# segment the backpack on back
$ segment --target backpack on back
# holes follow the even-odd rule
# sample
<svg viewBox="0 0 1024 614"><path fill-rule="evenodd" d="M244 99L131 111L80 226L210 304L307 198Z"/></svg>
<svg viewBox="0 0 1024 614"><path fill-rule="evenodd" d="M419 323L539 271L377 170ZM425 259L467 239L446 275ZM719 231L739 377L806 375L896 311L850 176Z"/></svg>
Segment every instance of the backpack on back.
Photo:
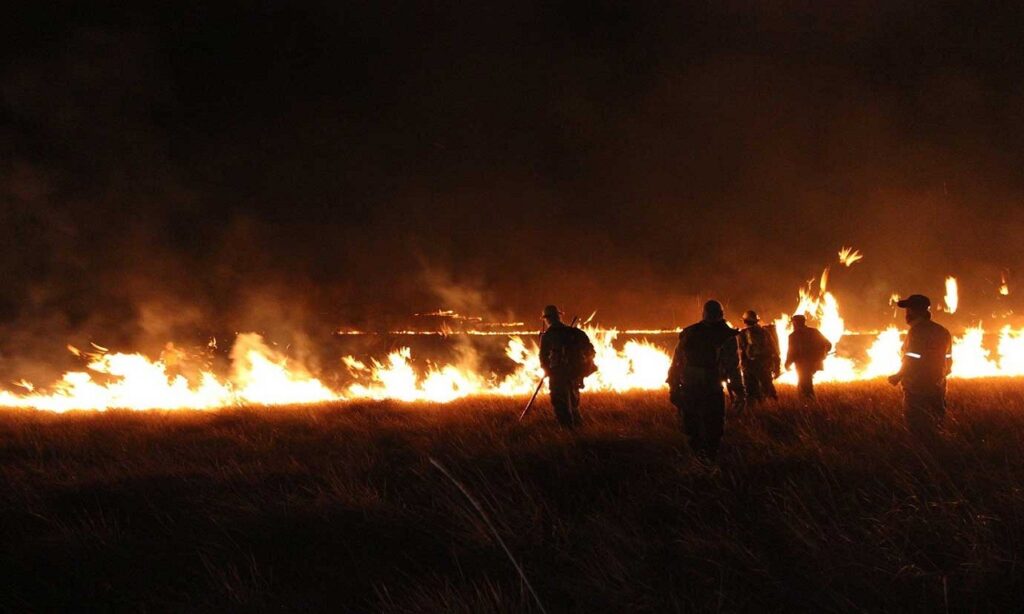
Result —
<svg viewBox="0 0 1024 614"><path fill-rule="evenodd" d="M744 357L750 360L760 360L770 357L770 349L768 336L766 331L760 327L751 327L743 330L742 332L744 343Z"/></svg>
<svg viewBox="0 0 1024 614"><path fill-rule="evenodd" d="M551 366L560 372L575 379L583 379L596 372L597 368L595 361L596 351L585 332L575 327L565 327L560 333L559 341L551 351L550 360Z"/></svg>
<svg viewBox="0 0 1024 614"><path fill-rule="evenodd" d="M744 329L741 332L743 344L743 355L745 359L752 361L770 361L778 358L778 343L774 327L757 326Z"/></svg>
<svg viewBox="0 0 1024 614"><path fill-rule="evenodd" d="M596 354L596 350L585 332L577 328L572 328L571 344L568 353L570 360L569 364L572 372L581 378L585 378L591 375L597 371L597 367L595 362Z"/></svg>

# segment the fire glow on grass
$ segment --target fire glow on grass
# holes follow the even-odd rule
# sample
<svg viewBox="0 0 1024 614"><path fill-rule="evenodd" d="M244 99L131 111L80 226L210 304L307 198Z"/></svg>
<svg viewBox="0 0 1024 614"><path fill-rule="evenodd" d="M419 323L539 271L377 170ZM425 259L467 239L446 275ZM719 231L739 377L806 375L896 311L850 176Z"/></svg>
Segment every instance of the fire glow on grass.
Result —
<svg viewBox="0 0 1024 614"><path fill-rule="evenodd" d="M522 334L485 332L510 336L504 352L516 367L504 378L482 371L472 356L457 364L432 365L424 371L414 369L411 349L405 346L380 359L362 361L348 355L341 360L357 382L339 391L328 387L308 370L269 346L257 333L239 334L231 351L231 370L225 378L205 370L189 379L176 373L174 353L156 361L140 354L109 353L105 348L94 346L97 351L82 356L90 358L85 370L69 372L45 392L22 380L14 384L26 392L0 391L0 406L62 411L74 409L207 409L239 404L279 405L363 399L446 402L472 395L512 396L530 394L541 376L537 343ZM618 330L584 326L595 345L598 371L586 380L586 390L610 391L661 390L671 359L669 352L647 341L632 339L617 347ZM1015 329L1007 325L1001 328L994 356L983 344L984 331L978 324L954 339L952 377L1024 376L1024 328ZM875 335L863 364L834 353L827 357L818 381L842 382L883 377L899 369L902 332L893 326ZM837 298L828 289L829 271L826 267L816 285L813 280L800 290L797 306L792 313L805 313L835 347L847 333ZM791 326L791 316L783 313L774 323L784 357ZM945 305L950 313L956 310L958 301L956 279L948 277ZM783 374L779 382L793 385L797 377L792 370ZM848 267L856 251L852 250L839 256ZM676 332L674 331L628 331L633 334Z"/></svg>

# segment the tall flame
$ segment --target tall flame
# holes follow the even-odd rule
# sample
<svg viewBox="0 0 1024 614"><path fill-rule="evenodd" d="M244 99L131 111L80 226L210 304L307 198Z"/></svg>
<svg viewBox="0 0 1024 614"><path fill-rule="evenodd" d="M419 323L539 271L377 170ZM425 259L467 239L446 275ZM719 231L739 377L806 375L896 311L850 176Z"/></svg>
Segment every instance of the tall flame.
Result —
<svg viewBox="0 0 1024 614"><path fill-rule="evenodd" d="M956 278L948 276L945 281L945 291L944 302L947 310L951 315L957 311L959 301L958 284Z"/></svg>
<svg viewBox="0 0 1024 614"><path fill-rule="evenodd" d="M819 287L821 293L826 292L828 284L830 271L830 267L826 267L823 272L820 278Z"/></svg>
<svg viewBox="0 0 1024 614"><path fill-rule="evenodd" d="M901 355L902 341L901 332L894 326L890 326L876 337L867 352L869 362L860 375L862 379L868 379L890 375L897 372L901 366Z"/></svg>
<svg viewBox="0 0 1024 614"><path fill-rule="evenodd" d="M819 288L823 291L816 298L806 289L800 289L798 305L793 314L802 314L816 322L823 335L830 341L835 349L846 332L845 323L840 314L838 299L830 292L826 291L828 271L827 267L822 276ZM858 379L858 374L854 363L851 359L839 356L834 351L826 357L823 371L819 376L820 381L847 381ZM781 353L784 358L788 348L788 336L793 330L790 316L784 315L774 323ZM795 384L797 377L795 370L791 369L781 375L780 382Z"/></svg>
<svg viewBox="0 0 1024 614"><path fill-rule="evenodd" d="M952 351L953 364L952 371L956 377L982 377L999 375L1000 369L996 361L990 359L990 351L984 347L983 342L984 333L983 328L979 325L967 329L962 337L955 340Z"/></svg>

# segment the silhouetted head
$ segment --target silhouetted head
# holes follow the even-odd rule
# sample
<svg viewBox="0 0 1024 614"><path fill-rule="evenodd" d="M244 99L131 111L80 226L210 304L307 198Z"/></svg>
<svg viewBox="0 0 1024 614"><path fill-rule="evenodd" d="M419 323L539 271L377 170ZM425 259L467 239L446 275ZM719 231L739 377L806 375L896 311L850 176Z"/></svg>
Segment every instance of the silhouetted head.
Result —
<svg viewBox="0 0 1024 614"><path fill-rule="evenodd" d="M913 294L904 299L897 301L897 307L906 309L905 318L907 323L912 323L920 319L928 319L931 317L930 308L930 299L923 295L917 294Z"/></svg>
<svg viewBox="0 0 1024 614"><path fill-rule="evenodd" d="M542 317L548 325L550 325L561 321L561 316L562 312L554 305L546 305L542 312Z"/></svg>
<svg viewBox="0 0 1024 614"><path fill-rule="evenodd" d="M716 300L709 300L703 305L702 320L709 322L716 322L724 320L724 309L721 303Z"/></svg>
<svg viewBox="0 0 1024 614"><path fill-rule="evenodd" d="M742 317L742 321L749 326L752 326L758 323L760 319L757 313L753 310L747 310Z"/></svg>
<svg viewBox="0 0 1024 614"><path fill-rule="evenodd" d="M806 316L802 314L797 314L792 316L791 320L794 329L806 327Z"/></svg>

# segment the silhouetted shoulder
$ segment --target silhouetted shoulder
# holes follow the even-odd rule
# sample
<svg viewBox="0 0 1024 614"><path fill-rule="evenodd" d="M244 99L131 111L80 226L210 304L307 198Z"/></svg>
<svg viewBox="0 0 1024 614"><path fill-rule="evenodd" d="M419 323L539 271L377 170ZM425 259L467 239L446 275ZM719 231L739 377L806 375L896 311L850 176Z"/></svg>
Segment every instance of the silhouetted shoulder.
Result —
<svg viewBox="0 0 1024 614"><path fill-rule="evenodd" d="M915 337L951 338L951 333L942 325L932 320L928 319L923 321L911 328L909 334Z"/></svg>
<svg viewBox="0 0 1024 614"><path fill-rule="evenodd" d="M933 332L931 333L935 338L939 339L946 344L951 344L952 336L948 329L942 325L932 320L928 321Z"/></svg>
<svg viewBox="0 0 1024 614"><path fill-rule="evenodd" d="M679 338L680 342L691 339L695 336L699 336L701 332L705 329L704 322L698 322L685 327L679 334Z"/></svg>
<svg viewBox="0 0 1024 614"><path fill-rule="evenodd" d="M567 333L570 329L569 327L559 322L560 323L553 324L546 329L542 335L542 337L557 338L564 336L567 334L572 334L571 332Z"/></svg>

